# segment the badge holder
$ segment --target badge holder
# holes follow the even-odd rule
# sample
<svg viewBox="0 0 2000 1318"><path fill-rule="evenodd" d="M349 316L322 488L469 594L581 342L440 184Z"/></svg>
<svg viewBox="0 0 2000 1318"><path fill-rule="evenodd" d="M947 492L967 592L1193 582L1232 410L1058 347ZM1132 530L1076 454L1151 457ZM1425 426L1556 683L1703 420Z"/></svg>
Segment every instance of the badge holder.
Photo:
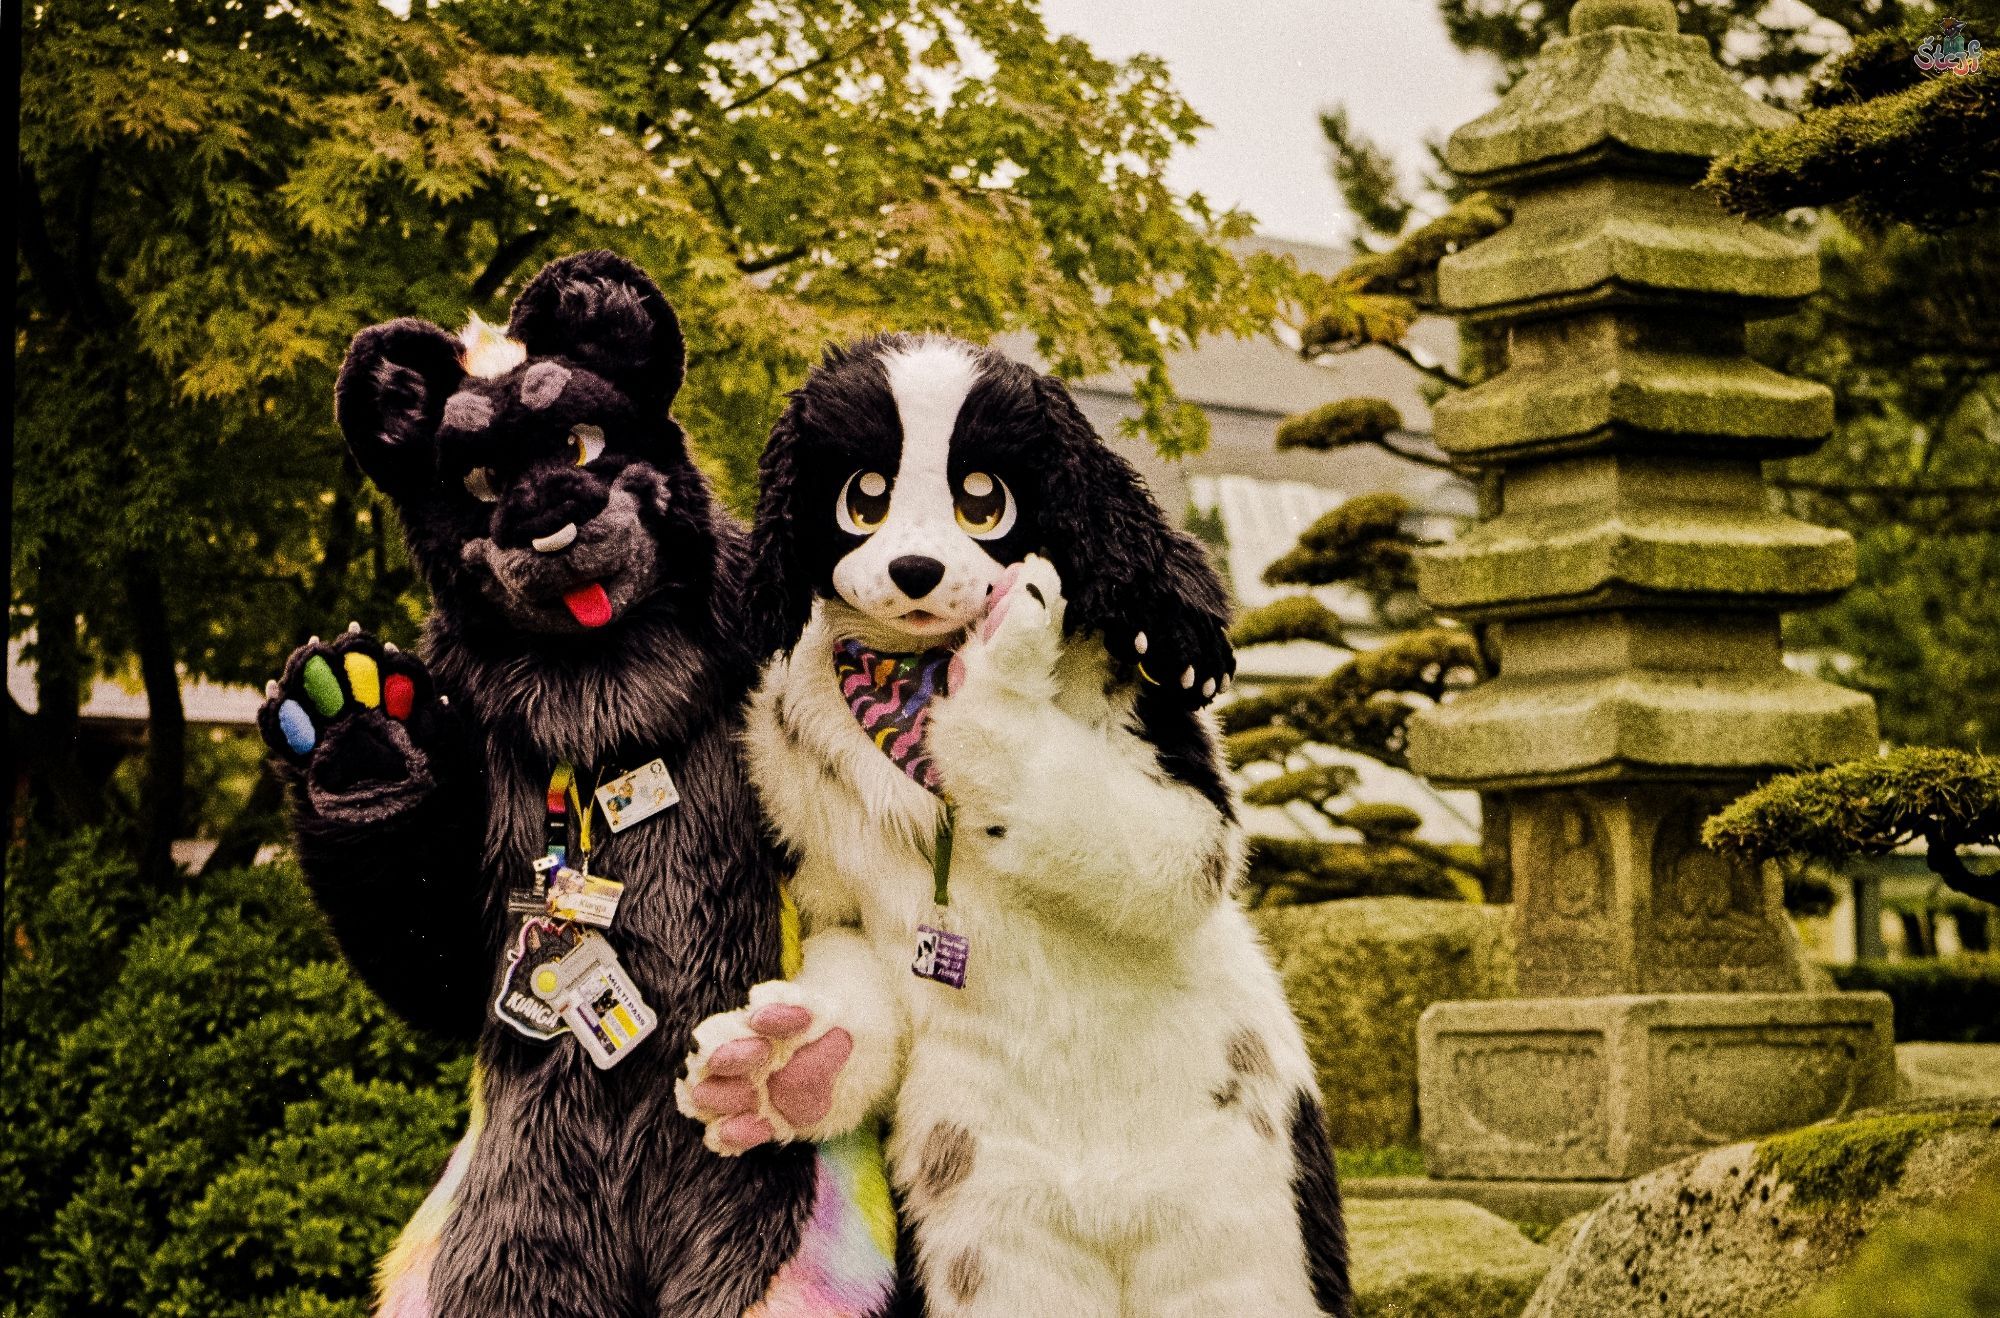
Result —
<svg viewBox="0 0 2000 1318"><path fill-rule="evenodd" d="M933 863L935 911L932 924L918 925L915 955L911 964L912 971L917 977L932 980L960 990L964 987L969 956L969 939L950 930L948 887L955 827L955 807L944 801L934 842Z"/></svg>

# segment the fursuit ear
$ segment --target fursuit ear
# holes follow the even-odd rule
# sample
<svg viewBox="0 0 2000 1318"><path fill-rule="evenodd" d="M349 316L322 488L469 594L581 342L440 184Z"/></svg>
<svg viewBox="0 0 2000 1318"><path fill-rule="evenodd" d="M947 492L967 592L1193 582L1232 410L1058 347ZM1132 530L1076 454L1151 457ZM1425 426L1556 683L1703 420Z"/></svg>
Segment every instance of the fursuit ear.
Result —
<svg viewBox="0 0 2000 1318"><path fill-rule="evenodd" d="M530 357L564 356L613 382L641 406L642 411L664 417L684 379L685 346L678 318L653 280L636 264L610 251L596 250L561 258L546 265L519 295L511 311L507 335L525 345Z"/></svg>
<svg viewBox="0 0 2000 1318"><path fill-rule="evenodd" d="M423 320L405 318L364 329L352 340L336 382L336 418L360 467L379 487L399 502L416 496L436 478L435 438L444 404L466 377L458 338Z"/></svg>
<svg viewBox="0 0 2000 1318"><path fill-rule="evenodd" d="M1035 384L1049 434L1038 514L1043 549L1060 575L1070 602L1066 631L1104 631L1134 595L1171 594L1187 608L1227 618L1227 597L1204 551L1196 541L1170 526L1135 468L1102 441L1061 382L1044 375ZM1116 654L1123 637L1106 636Z"/></svg>
<svg viewBox="0 0 2000 1318"><path fill-rule="evenodd" d="M745 588L745 603L756 654L760 659L791 648L797 641L811 615L813 588L803 566L796 502L798 463L793 403L780 418L767 441L759 462L759 498L749 542L751 562Z"/></svg>

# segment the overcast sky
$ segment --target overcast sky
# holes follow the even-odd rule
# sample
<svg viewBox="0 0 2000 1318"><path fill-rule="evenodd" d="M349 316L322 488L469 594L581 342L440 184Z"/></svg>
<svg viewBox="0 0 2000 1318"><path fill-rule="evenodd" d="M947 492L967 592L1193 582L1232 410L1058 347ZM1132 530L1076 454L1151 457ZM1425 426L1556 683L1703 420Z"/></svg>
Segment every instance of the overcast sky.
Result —
<svg viewBox="0 0 2000 1318"><path fill-rule="evenodd" d="M1123 58L1144 50L1166 60L1179 90L1212 126L1177 160L1170 176L1175 186L1254 213L1262 231L1277 237L1342 245L1352 231L1327 172L1316 112L1323 106L1344 102L1353 123L1395 154L1413 179L1423 164L1425 137L1444 134L1494 104L1495 66L1457 51L1443 31L1434 0L1043 0L1043 11L1052 29L1076 33L1105 57Z"/></svg>

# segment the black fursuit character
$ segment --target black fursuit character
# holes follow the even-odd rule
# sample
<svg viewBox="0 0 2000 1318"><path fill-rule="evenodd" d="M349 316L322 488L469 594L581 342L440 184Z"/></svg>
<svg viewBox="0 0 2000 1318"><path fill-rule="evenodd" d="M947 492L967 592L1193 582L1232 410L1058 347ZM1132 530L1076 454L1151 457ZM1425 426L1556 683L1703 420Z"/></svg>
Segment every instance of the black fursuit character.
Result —
<svg viewBox="0 0 2000 1318"><path fill-rule="evenodd" d="M261 724L293 789L298 857L351 965L396 1013L441 1036L478 1043L473 1125L438 1187L383 1267L381 1313L469 1318L728 1318L765 1311L866 1315L885 1307L892 1263L848 1289L848 1301L798 1308L795 1260L810 1257L829 1213L820 1150L801 1144L724 1162L701 1148L702 1128L674 1111L673 1084L695 1024L780 972L780 859L765 840L736 744L757 658L744 628L745 535L715 503L668 411L684 376L681 328L657 286L631 262L599 251L552 262L519 295L503 342L472 350L434 324L400 319L359 333L338 379L338 419L360 467L393 502L434 601L419 659L356 631L300 648L272 688ZM603 1070L569 1029L535 1040L496 1017L505 957L520 924L508 898L555 839L576 859L594 787L658 759L673 777L679 803L615 833L596 810L590 872L625 885L606 938L659 1024ZM571 764L579 802L561 816L549 805L551 774Z"/></svg>

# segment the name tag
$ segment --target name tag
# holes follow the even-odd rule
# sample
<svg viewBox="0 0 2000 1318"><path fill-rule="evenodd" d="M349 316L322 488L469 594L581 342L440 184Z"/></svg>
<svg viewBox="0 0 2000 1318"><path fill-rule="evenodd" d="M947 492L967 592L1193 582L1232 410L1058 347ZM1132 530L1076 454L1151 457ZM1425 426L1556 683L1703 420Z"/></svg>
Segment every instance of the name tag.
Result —
<svg viewBox="0 0 2000 1318"><path fill-rule="evenodd" d="M603 785L594 794L613 833L643 821L678 803L680 797L663 761L657 759Z"/></svg>

